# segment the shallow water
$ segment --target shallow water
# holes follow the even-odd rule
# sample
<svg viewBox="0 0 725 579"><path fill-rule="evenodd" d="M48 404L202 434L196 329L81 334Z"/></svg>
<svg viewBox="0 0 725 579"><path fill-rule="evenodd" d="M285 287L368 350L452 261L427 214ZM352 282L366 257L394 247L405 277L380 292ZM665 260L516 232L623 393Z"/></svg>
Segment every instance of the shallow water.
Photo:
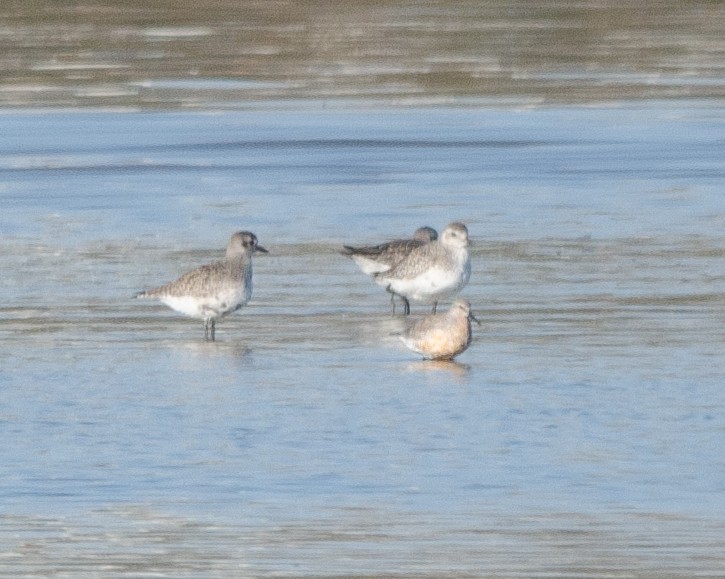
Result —
<svg viewBox="0 0 725 579"><path fill-rule="evenodd" d="M691 102L594 108L186 113L125 114L90 112L0 114L0 271L0 408L1 448L0 572L6 576L341 577L716 577L725 569L723 423L725 264L722 145L724 110L715 104ZM420 361L394 338L405 322L390 316L388 297L337 251L343 243L375 242L412 233L420 224L442 227L451 220L465 220L473 237L471 282L463 291L481 322L470 349L451 365ZM251 305L217 325L217 343L204 343L202 326L159 305L130 299L135 291L173 279L178 273L221 255L231 231L251 229L271 254L255 258L255 294ZM414 317L427 310L413 303Z"/></svg>

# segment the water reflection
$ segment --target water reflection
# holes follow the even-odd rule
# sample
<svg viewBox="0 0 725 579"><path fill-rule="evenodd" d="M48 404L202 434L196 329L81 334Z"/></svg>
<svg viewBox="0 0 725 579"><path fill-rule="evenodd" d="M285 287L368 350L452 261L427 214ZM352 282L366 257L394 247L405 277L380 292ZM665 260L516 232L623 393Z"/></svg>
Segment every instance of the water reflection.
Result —
<svg viewBox="0 0 725 579"><path fill-rule="evenodd" d="M431 375L433 378L437 373L445 374L451 377L459 379L466 377L470 374L471 368L469 364L462 363L456 360L421 360L417 362L407 364L405 367L405 372L414 372ZM475 346L472 343L471 347Z"/></svg>
<svg viewBox="0 0 725 579"><path fill-rule="evenodd" d="M164 346L178 350L189 362L193 367L198 363L198 359L220 357L228 358L231 360L241 361L251 355L253 351L253 340L249 341L240 341L239 337L235 335L231 335L213 342L206 341L201 339L186 341L166 340Z"/></svg>

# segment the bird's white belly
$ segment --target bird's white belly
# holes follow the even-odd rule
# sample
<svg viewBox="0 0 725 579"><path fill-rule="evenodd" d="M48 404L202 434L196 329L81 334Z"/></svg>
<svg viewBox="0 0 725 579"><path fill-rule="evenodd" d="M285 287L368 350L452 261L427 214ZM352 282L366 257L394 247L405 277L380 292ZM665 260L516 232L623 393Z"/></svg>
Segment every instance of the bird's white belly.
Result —
<svg viewBox="0 0 725 579"><path fill-rule="evenodd" d="M390 269L390 265L383 263L362 255L353 255L352 257L362 272L369 275L386 271Z"/></svg>
<svg viewBox="0 0 725 579"><path fill-rule="evenodd" d="M390 284L393 291L415 301L426 303L432 303L456 293L464 286L468 279L465 269L447 269L434 267L413 278L396 280Z"/></svg>
<svg viewBox="0 0 725 579"><path fill-rule="evenodd" d="M212 295L202 296L165 296L162 300L166 305L173 309L190 317L202 319L213 318L219 318L237 309L246 303L249 298L241 291L237 289L228 289L230 290L219 291Z"/></svg>

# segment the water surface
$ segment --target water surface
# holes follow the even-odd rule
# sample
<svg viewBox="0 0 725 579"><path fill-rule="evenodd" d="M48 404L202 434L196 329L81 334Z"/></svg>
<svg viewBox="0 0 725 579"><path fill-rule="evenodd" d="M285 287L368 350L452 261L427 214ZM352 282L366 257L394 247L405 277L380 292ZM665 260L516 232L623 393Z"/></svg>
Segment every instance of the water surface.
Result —
<svg viewBox="0 0 725 579"><path fill-rule="evenodd" d="M332 577L717 577L725 567L723 477L723 336L725 281L722 142L724 110L715 104L687 102L593 108L276 111L197 113L25 112L0 115L0 337L0 458L4 474L0 482L0 573L7 576ZM387 296L337 251L343 243L376 242L408 234L424 223L441 229L451 220L465 220L473 237L471 282L463 291L481 322L471 347L454 365L420 361L395 338L405 321L389 316ZM216 343L204 343L202 325L155 304L130 299L136 290L162 283L221 254L229 235L237 229L252 229L271 254L255 259L255 296L248 307L218 324ZM427 310L413 303L414 318Z"/></svg>

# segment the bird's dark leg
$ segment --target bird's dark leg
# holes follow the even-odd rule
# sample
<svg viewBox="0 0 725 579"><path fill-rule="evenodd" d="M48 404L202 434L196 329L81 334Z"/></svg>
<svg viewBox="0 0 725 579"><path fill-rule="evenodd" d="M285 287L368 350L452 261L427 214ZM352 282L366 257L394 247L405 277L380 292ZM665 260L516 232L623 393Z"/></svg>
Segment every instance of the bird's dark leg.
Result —
<svg viewBox="0 0 725 579"><path fill-rule="evenodd" d="M205 340L208 341L215 341L215 320L212 318L207 318L204 320Z"/></svg>
<svg viewBox="0 0 725 579"><path fill-rule="evenodd" d="M396 310L395 302L395 298L396 294L392 290L390 285L386 286L386 291L391 294L391 303L392 315L395 315L395 308Z"/></svg>
<svg viewBox="0 0 725 579"><path fill-rule="evenodd" d="M400 297L403 302L404 310L404 315L410 315L410 307L408 299L404 295L397 294L393 291L389 285L386 289L391 295L392 315L395 315L395 296Z"/></svg>
<svg viewBox="0 0 725 579"><path fill-rule="evenodd" d="M435 314L437 310L437 302L436 300L433 304L432 311L433 314Z"/></svg>
<svg viewBox="0 0 725 579"><path fill-rule="evenodd" d="M211 319L211 341L215 341L215 320L213 319Z"/></svg>

